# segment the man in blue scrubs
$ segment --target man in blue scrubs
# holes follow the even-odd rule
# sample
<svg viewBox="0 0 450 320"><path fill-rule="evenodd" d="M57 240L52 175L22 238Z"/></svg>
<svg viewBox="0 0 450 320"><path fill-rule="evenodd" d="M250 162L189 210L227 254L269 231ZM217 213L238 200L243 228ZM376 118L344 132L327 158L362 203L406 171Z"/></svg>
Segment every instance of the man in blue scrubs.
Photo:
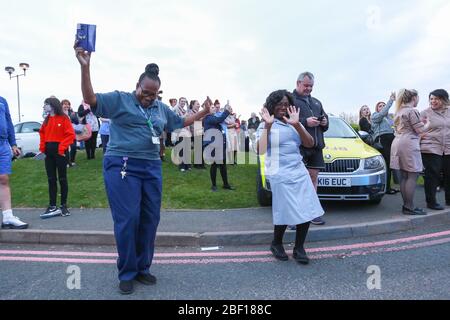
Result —
<svg viewBox="0 0 450 320"><path fill-rule="evenodd" d="M118 261L119 277L119 289L122 294L129 294L133 292L133 281L136 280L147 285L156 284L156 279L149 271L154 253L156 232L160 217L162 186L162 172L160 154L160 137L165 128L170 131L191 125L208 114L212 103L209 97L204 103L204 110L184 119L178 116L166 105L157 99L161 83L158 65L149 64L139 79L134 92L122 92L116 91L104 94L95 94L90 80L90 53L75 45L75 54L81 66L81 81L83 97L97 116L110 119L110 139L104 160L104 180L114 222L114 230L119 257Z"/></svg>
<svg viewBox="0 0 450 320"><path fill-rule="evenodd" d="M14 129L11 118L7 101L2 97L0 97L0 207L2 211L2 215L0 217L0 222L1 228L8 229L24 229L28 228L28 224L24 223L18 218L13 215L11 203L11 192L9 182L9 176L11 173L12 161L12 156L11 149L15 156L19 156L20 152L16 144Z"/></svg>

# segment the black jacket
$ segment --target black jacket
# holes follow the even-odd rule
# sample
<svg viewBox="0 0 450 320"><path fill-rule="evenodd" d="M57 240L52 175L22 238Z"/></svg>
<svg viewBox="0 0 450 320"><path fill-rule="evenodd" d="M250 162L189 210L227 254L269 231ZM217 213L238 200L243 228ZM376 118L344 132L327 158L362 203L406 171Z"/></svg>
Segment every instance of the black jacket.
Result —
<svg viewBox="0 0 450 320"><path fill-rule="evenodd" d="M297 109L300 109L299 119L302 124L314 139L314 147L310 149L325 149L324 133L329 129L329 123L327 126L309 127L307 125L307 118L314 117L318 118L323 115L328 119L328 115L324 111L322 104L319 100L313 97L309 96L304 97L299 95L295 89L293 92L294 104ZM309 149L304 147L301 147L305 149Z"/></svg>
<svg viewBox="0 0 450 320"><path fill-rule="evenodd" d="M89 113L94 112L90 110L92 109L87 109L85 110L83 105L80 105L77 113L79 118L82 119L81 122L81 124L85 125L87 124L86 117ZM99 128L100 126L100 121L99 121L98 117L96 117Z"/></svg>

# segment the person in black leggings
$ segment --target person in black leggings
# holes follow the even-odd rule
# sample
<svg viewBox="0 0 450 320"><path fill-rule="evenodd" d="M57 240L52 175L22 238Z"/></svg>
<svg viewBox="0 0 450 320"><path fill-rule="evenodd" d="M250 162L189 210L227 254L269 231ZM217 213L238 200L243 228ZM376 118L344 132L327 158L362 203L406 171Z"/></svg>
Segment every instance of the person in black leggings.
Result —
<svg viewBox="0 0 450 320"><path fill-rule="evenodd" d="M49 218L60 215L66 216L70 215L67 205L68 190L67 173L67 160L65 154L70 145L73 141L75 137L74 129L68 116L64 113L60 101L56 98L52 97L45 100L44 107L49 114L46 118L40 130L40 152L45 153L45 167L48 179L49 201L49 206L45 212L39 216L43 219ZM61 192L61 208L56 207L57 199L57 181L59 181Z"/></svg>
<svg viewBox="0 0 450 320"><path fill-rule="evenodd" d="M214 115L220 110L220 104L218 108L215 104L211 109L211 113L204 118L204 127L205 135L203 143L203 150L212 143L216 142L212 137L208 136L208 131L210 135L212 133L211 129L213 130L217 130L222 133L222 146L223 146L221 159L216 159L220 156L218 154L216 158L215 150L212 151L211 158L206 154L204 159L213 158L212 163L211 161L210 176L212 185L211 190L216 193L217 189L216 183L217 169L219 168L222 177L223 183L223 188L229 190L234 190L234 187L231 186L228 181L226 162L226 136L223 132L221 124L227 118L230 113L227 108L223 113L219 115Z"/></svg>
<svg viewBox="0 0 450 320"><path fill-rule="evenodd" d="M97 144L97 139L99 127L99 121L97 117L93 114L88 104L83 104L79 106L78 113L79 119L83 118L81 121L82 124L88 124L87 118L90 117L93 119L91 124L92 134L89 139L85 141L85 147L88 160L95 159L95 152Z"/></svg>

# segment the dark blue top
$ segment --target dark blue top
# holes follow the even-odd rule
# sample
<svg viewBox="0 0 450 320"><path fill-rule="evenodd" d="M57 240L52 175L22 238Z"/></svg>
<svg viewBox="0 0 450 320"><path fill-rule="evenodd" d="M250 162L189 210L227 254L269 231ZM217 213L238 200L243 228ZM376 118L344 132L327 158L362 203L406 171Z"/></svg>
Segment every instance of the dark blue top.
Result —
<svg viewBox="0 0 450 320"><path fill-rule="evenodd" d="M0 97L0 140L6 140L9 142L10 146L16 146L15 134L14 129L7 102L3 97Z"/></svg>
<svg viewBox="0 0 450 320"><path fill-rule="evenodd" d="M170 108L159 100L155 100L153 104L147 108L142 107L136 97L134 92L124 92L114 91L114 92L103 94L96 94L97 101L97 105L90 108L97 116L110 119L110 138L105 156L117 156L149 160L160 160L160 145L152 143L152 137L160 137L165 127L169 132L184 127L184 119L175 114ZM153 133L148 124L148 119L150 119L153 127Z"/></svg>
<svg viewBox="0 0 450 320"><path fill-rule="evenodd" d="M223 133L224 139L224 144L225 142L225 134L221 125L229 115L230 114L228 110L226 110L219 116L218 116L210 114L204 118L203 125L205 134L206 134L208 130L213 129L215 129ZM205 145L210 143L215 140L210 140L208 139L209 135L205 135L204 142L204 146Z"/></svg>

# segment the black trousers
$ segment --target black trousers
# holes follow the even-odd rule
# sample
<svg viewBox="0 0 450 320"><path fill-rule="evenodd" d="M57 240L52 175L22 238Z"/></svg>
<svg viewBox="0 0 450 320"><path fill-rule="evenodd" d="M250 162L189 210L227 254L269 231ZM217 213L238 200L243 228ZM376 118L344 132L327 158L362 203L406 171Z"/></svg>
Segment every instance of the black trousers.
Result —
<svg viewBox="0 0 450 320"><path fill-rule="evenodd" d="M183 158L184 154L183 149L181 149L179 155L181 158L181 164L180 162L179 167L180 171L182 169L187 170L191 167L190 163L190 159L188 163L184 163ZM184 146L186 149L189 145L190 146L191 139L188 137L179 137L179 138L175 144L175 146L176 146L181 143L182 143L186 144Z"/></svg>
<svg viewBox="0 0 450 320"><path fill-rule="evenodd" d="M444 155L428 154L422 153L422 159L425 169L424 186L426 198L426 202L431 205L436 204L436 192L437 188L441 183L441 173L443 172L444 179L444 183L445 197L447 203L450 203L450 155Z"/></svg>
<svg viewBox="0 0 450 320"><path fill-rule="evenodd" d="M211 165L210 170L210 177L212 185L212 186L216 186L217 169L219 169L222 179L224 187L225 186L229 186L228 176L227 172L226 155L226 141L224 137L224 142L222 150L222 162L220 163L213 162ZM214 150L212 156L215 156L215 152ZM203 146L203 151L206 147L207 146Z"/></svg>
<svg viewBox="0 0 450 320"><path fill-rule="evenodd" d="M105 154L107 149L107 145L109 141L109 135L101 135L102 146L103 150L103 154Z"/></svg>
<svg viewBox="0 0 450 320"><path fill-rule="evenodd" d="M68 164L74 163L75 161L76 154L77 150L77 142L78 141L74 140L73 144L70 145L70 150L67 150L66 152L66 156Z"/></svg>
<svg viewBox="0 0 450 320"><path fill-rule="evenodd" d="M68 192L67 171L67 160L66 156L58 155L58 149L59 143L51 142L46 143L46 151L45 166L47 174L49 190L49 206L56 206L57 200L57 180L59 180L61 191L61 205L66 205L67 203Z"/></svg>
<svg viewBox="0 0 450 320"><path fill-rule="evenodd" d="M385 161L386 165L387 176L386 188L387 192L391 187L391 181L392 171L390 167L391 148L392 144L393 141L395 137L394 134L385 134L380 136L380 142L384 148L380 151Z"/></svg>
<svg viewBox="0 0 450 320"><path fill-rule="evenodd" d="M92 134L91 138L89 140L85 141L85 147L88 161L90 159L95 159L96 141L97 141L98 131L93 131Z"/></svg>

